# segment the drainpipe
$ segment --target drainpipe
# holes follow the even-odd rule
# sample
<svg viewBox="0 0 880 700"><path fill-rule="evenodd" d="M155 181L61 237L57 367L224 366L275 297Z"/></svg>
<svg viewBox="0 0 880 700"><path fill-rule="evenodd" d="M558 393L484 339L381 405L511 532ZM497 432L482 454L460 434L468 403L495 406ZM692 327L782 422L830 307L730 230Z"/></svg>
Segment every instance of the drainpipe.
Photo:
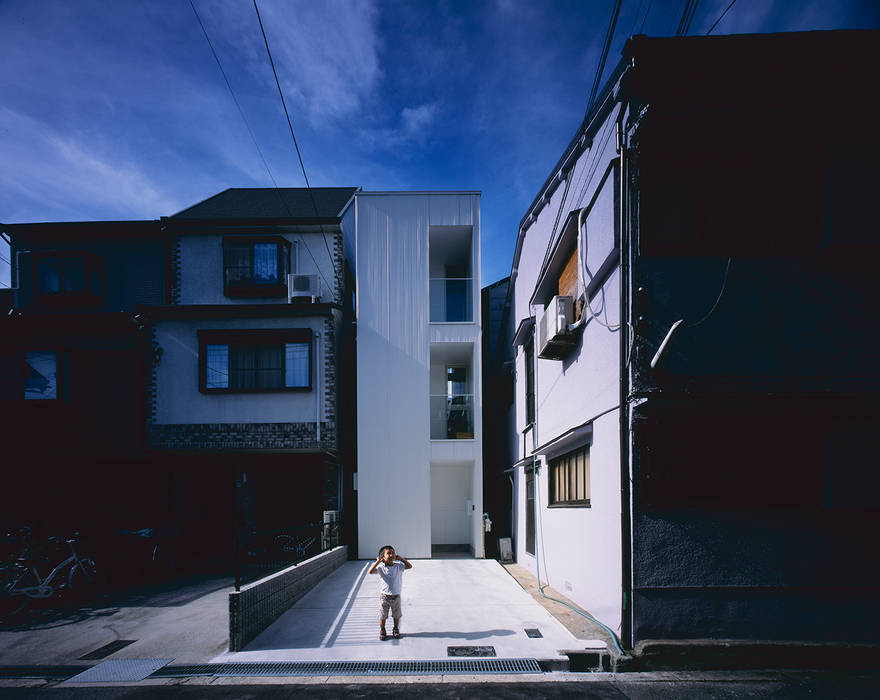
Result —
<svg viewBox="0 0 880 700"><path fill-rule="evenodd" d="M620 98L620 112L616 123L617 135L617 148L620 159L620 262L620 317L621 331L619 341L619 364L620 368L619 393L620 419L619 423L620 459L622 592L621 609L622 639L624 646L631 649L633 645L632 630L632 572L631 513L629 429L630 415L628 397L629 390L628 371L628 334L630 333L628 297L630 288L629 279L629 250L630 246L628 221L627 152L625 131L623 121L627 104Z"/></svg>
<svg viewBox="0 0 880 700"><path fill-rule="evenodd" d="M321 336L321 332L315 332L316 378L315 384L316 422L316 433L318 446L320 449L321 435L321 390L322 366L320 360Z"/></svg>

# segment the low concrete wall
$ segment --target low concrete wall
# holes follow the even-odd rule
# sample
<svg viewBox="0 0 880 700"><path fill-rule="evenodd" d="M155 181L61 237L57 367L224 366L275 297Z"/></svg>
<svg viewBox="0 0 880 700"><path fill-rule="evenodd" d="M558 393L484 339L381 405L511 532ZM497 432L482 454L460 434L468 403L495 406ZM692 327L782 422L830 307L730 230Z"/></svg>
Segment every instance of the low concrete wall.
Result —
<svg viewBox="0 0 880 700"><path fill-rule="evenodd" d="M348 560L348 546L339 546L310 559L242 587L240 591L229 593L229 651L239 651L272 623L292 605L326 576Z"/></svg>

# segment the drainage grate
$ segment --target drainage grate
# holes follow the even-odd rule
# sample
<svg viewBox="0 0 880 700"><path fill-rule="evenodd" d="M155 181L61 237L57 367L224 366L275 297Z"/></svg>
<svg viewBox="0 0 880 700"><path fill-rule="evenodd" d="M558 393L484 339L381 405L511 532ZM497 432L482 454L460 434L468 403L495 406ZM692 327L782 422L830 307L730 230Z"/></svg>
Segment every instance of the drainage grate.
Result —
<svg viewBox="0 0 880 700"><path fill-rule="evenodd" d="M493 646L451 646L447 648L447 656L452 657L495 657L496 653Z"/></svg>
<svg viewBox="0 0 880 700"><path fill-rule="evenodd" d="M538 628L525 628L524 631L527 637L532 638L543 638L542 634Z"/></svg>
<svg viewBox="0 0 880 700"><path fill-rule="evenodd" d="M116 640L80 657L79 660L97 660L102 659L120 650L133 643L138 640Z"/></svg>
<svg viewBox="0 0 880 700"><path fill-rule="evenodd" d="M51 678L66 679L88 670L90 667L86 665L79 666L23 665L12 665L8 666L0 666L0 678Z"/></svg>
<svg viewBox="0 0 880 700"><path fill-rule="evenodd" d="M174 660L169 658L167 659L131 659L107 660L65 681L67 683L96 682L111 682L140 681Z"/></svg>
<svg viewBox="0 0 880 700"><path fill-rule="evenodd" d="M493 659L454 659L419 661L386 661L243 663L167 666L156 671L151 677L188 677L192 676L245 677L270 676L274 677L297 676L390 675L496 674L513 674L542 673L537 659Z"/></svg>

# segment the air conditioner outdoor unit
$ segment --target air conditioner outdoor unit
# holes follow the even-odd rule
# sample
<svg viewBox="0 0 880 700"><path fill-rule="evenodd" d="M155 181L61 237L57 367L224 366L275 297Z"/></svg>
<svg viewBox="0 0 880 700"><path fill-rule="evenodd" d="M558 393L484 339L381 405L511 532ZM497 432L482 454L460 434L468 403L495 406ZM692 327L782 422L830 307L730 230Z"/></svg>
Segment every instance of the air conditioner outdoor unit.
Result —
<svg viewBox="0 0 880 700"><path fill-rule="evenodd" d="M320 297L320 277L316 274L288 274L288 297L290 302L300 302L317 301Z"/></svg>
<svg viewBox="0 0 880 700"><path fill-rule="evenodd" d="M538 357L545 359L563 359L575 345L576 339L568 330L568 325L572 323L573 304L571 296L554 296L546 308L538 323Z"/></svg>

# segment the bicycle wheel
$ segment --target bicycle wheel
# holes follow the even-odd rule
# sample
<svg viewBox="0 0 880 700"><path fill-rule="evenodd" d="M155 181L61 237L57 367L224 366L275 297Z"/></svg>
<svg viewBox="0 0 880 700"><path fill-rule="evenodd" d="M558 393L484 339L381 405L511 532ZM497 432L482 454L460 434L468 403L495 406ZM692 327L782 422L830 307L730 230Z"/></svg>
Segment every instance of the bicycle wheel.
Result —
<svg viewBox="0 0 880 700"><path fill-rule="evenodd" d="M71 567L68 577L68 589L71 597L80 602L96 597L100 594L102 587L102 581L101 574L94 560L90 558L81 558L78 563Z"/></svg>
<svg viewBox="0 0 880 700"><path fill-rule="evenodd" d="M37 584L33 574L30 570L11 569L0 573L0 622L4 622L21 612L29 603L30 598L26 595L14 594L13 590Z"/></svg>

